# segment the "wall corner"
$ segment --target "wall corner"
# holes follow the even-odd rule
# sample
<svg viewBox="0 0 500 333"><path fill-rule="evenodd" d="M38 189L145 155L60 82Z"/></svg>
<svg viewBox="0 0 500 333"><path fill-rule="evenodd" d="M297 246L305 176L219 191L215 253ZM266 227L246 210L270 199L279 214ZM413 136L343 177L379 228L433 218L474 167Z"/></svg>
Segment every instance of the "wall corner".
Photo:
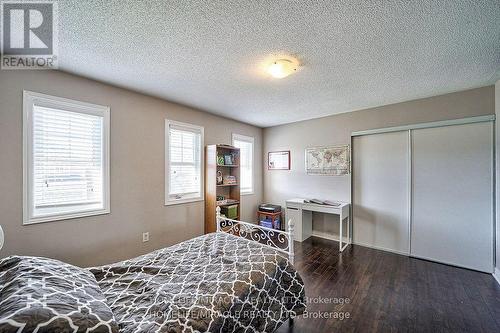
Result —
<svg viewBox="0 0 500 333"><path fill-rule="evenodd" d="M500 160L500 79L495 84L495 114L496 118L495 125L495 194L495 224L496 228L495 247L495 271L494 276L500 284L500 172L499 168Z"/></svg>

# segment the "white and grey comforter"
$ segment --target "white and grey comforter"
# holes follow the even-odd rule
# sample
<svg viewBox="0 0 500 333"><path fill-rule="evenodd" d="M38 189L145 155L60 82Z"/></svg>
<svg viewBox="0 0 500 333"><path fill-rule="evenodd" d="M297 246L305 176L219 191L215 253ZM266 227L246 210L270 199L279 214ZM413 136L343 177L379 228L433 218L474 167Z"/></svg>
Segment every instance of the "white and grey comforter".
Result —
<svg viewBox="0 0 500 333"><path fill-rule="evenodd" d="M302 314L305 309L305 299L304 287L301 277L287 259L273 250L251 241L225 233L214 233L195 238L167 248L161 249L134 259L90 269L107 299L122 332L272 332L289 318Z"/></svg>

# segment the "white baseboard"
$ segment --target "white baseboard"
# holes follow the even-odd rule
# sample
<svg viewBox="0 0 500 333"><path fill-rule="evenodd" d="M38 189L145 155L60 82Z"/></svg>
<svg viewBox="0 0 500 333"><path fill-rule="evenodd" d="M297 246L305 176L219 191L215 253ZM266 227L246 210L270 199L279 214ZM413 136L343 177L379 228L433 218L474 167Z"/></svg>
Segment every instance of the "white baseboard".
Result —
<svg viewBox="0 0 500 333"><path fill-rule="evenodd" d="M325 239L336 241L338 242L339 241L339 237L340 236L329 233L317 231L313 231L311 235L312 236L313 236ZM343 242L345 242L347 243L349 239L347 237L343 237Z"/></svg>
<svg viewBox="0 0 500 333"><path fill-rule="evenodd" d="M351 245L352 244L382 251L408 256L410 255L406 252L398 251L382 247L352 241ZM314 231L313 231L311 235L312 236L335 241L339 242L339 237L340 236L324 232ZM349 239L347 237L343 237L343 242L348 243Z"/></svg>
<svg viewBox="0 0 500 333"><path fill-rule="evenodd" d="M500 285L500 268L496 267L494 271L493 276Z"/></svg>
<svg viewBox="0 0 500 333"><path fill-rule="evenodd" d="M406 256L410 256L409 255L407 252L390 249L384 247L376 246L359 242L353 241L353 244L356 245L365 247L369 248L383 251L397 254Z"/></svg>
<svg viewBox="0 0 500 333"><path fill-rule="evenodd" d="M371 245L353 241L352 244L365 247L383 251L411 257L419 259L434 261L433 259L426 258L422 257L410 256L409 253L403 251L399 251L382 247L376 246ZM312 236L335 241L339 241L339 236L323 232L313 231ZM492 274L496 280L500 285L500 268L494 268L494 272ZM447 263L442 264L446 264L464 268L471 269L471 268L460 266L455 265L457 264ZM348 238L344 237L343 236L344 242L348 243Z"/></svg>
<svg viewBox="0 0 500 333"><path fill-rule="evenodd" d="M432 262L439 264L447 265L459 268L467 269L470 270L484 273L491 274L491 269L479 269L475 267L467 266L457 263L451 261L449 262L439 261L435 258L422 256L410 255L410 257L418 259L420 259Z"/></svg>

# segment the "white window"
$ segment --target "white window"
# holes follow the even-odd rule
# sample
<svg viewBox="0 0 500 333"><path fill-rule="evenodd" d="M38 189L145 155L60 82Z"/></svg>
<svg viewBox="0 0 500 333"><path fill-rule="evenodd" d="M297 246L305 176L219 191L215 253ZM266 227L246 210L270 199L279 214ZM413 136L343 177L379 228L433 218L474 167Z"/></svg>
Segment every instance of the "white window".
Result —
<svg viewBox="0 0 500 333"><path fill-rule="evenodd" d="M23 97L23 163L24 183L23 206L23 224L29 224L109 213L109 107L102 106L45 95L24 90Z"/></svg>
<svg viewBox="0 0 500 333"><path fill-rule="evenodd" d="M240 190L241 194L253 194L254 189L253 184L253 168L254 138L233 133L232 138L233 142L233 146L240 148Z"/></svg>
<svg viewBox="0 0 500 333"><path fill-rule="evenodd" d="M165 165L165 204L169 205L203 200L204 196L203 191L203 152L204 128L189 124L166 120L165 127L166 131L165 135L166 139L165 143L166 151L165 156L166 160Z"/></svg>

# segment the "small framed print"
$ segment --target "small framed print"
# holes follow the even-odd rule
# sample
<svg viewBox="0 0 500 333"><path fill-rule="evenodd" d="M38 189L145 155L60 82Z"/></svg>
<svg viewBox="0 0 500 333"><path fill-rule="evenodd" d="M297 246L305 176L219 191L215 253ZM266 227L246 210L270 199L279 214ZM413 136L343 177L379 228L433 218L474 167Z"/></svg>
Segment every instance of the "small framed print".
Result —
<svg viewBox="0 0 500 333"><path fill-rule="evenodd" d="M268 152L268 170L290 170L290 151L276 151L274 152Z"/></svg>
<svg viewBox="0 0 500 333"><path fill-rule="evenodd" d="M228 165L230 166L234 164L233 161L233 156L231 155L224 155L224 165Z"/></svg>

